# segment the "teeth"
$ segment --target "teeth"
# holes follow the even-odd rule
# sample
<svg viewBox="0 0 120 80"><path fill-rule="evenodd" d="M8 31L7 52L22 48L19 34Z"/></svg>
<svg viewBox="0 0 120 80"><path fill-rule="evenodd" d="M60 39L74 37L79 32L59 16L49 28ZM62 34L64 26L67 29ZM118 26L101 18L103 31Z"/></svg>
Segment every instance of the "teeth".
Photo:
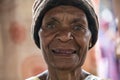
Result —
<svg viewBox="0 0 120 80"><path fill-rule="evenodd" d="M57 50L52 50L54 54L72 54L77 52L74 50L65 50L55 49Z"/></svg>

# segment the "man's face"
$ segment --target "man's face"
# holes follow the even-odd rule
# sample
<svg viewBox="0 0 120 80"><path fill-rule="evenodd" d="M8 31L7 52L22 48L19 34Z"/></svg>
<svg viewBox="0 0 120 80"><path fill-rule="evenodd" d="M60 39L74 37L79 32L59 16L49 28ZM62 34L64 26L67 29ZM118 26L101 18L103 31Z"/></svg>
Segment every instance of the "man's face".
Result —
<svg viewBox="0 0 120 80"><path fill-rule="evenodd" d="M82 66L83 63L87 53L91 37L91 33L88 27L88 22L85 14L82 10L72 6L61 6L54 8L48 11L45 15L43 19L42 24L39 35L40 39L41 47L42 52L46 61L48 65L58 69L71 69L71 70L76 68Z"/></svg>

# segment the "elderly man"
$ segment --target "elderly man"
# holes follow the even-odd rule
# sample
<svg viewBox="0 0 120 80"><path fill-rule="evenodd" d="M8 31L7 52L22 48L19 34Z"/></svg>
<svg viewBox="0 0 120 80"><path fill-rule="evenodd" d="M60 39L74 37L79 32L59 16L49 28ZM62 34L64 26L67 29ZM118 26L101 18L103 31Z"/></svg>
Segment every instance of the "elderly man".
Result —
<svg viewBox="0 0 120 80"><path fill-rule="evenodd" d="M97 40L98 30L98 20L95 12L93 8L92 4L90 0L36 0L33 6L33 32L34 40L36 44L41 50L48 67L48 70L34 77L32 77L26 80L101 80L101 79L83 70L81 67L83 64L86 57L86 55L89 49L91 49L95 44Z"/></svg>

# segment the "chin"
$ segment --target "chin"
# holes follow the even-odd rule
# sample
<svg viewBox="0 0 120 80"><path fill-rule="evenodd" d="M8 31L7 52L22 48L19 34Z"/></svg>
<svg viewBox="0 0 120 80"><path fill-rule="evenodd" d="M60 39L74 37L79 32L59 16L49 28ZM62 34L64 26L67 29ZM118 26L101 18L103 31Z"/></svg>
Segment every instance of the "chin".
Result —
<svg viewBox="0 0 120 80"><path fill-rule="evenodd" d="M52 65L55 69L60 70L65 70L70 71L76 68L78 66L74 64L76 63L71 63L67 62L69 63L60 62L58 63L54 63L56 64Z"/></svg>

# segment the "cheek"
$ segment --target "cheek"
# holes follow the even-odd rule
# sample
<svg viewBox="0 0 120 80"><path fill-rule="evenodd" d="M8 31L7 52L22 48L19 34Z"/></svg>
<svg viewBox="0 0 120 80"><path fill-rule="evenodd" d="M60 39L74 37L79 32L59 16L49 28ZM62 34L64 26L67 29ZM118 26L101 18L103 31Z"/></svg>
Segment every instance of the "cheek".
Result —
<svg viewBox="0 0 120 80"><path fill-rule="evenodd" d="M83 48L87 46L89 47L89 43L91 38L91 34L92 33L88 32L84 35L83 35L78 36L75 38L77 43L78 43L79 46Z"/></svg>
<svg viewBox="0 0 120 80"><path fill-rule="evenodd" d="M44 32L41 31L39 34L40 40L41 45L40 45L42 53L47 64L51 64L50 63L52 59L52 55L50 55L49 49L49 45L51 42L53 38L52 36L45 36Z"/></svg>
<svg viewBox="0 0 120 80"><path fill-rule="evenodd" d="M40 43L41 47L47 47L48 43L49 45L50 38L43 36L45 35L41 33L39 37L40 39Z"/></svg>
<svg viewBox="0 0 120 80"><path fill-rule="evenodd" d="M45 35L47 34L43 31L40 31L39 35L40 39L41 47L49 48L49 44L51 43L55 36L55 34L53 35L48 34L50 35Z"/></svg>

